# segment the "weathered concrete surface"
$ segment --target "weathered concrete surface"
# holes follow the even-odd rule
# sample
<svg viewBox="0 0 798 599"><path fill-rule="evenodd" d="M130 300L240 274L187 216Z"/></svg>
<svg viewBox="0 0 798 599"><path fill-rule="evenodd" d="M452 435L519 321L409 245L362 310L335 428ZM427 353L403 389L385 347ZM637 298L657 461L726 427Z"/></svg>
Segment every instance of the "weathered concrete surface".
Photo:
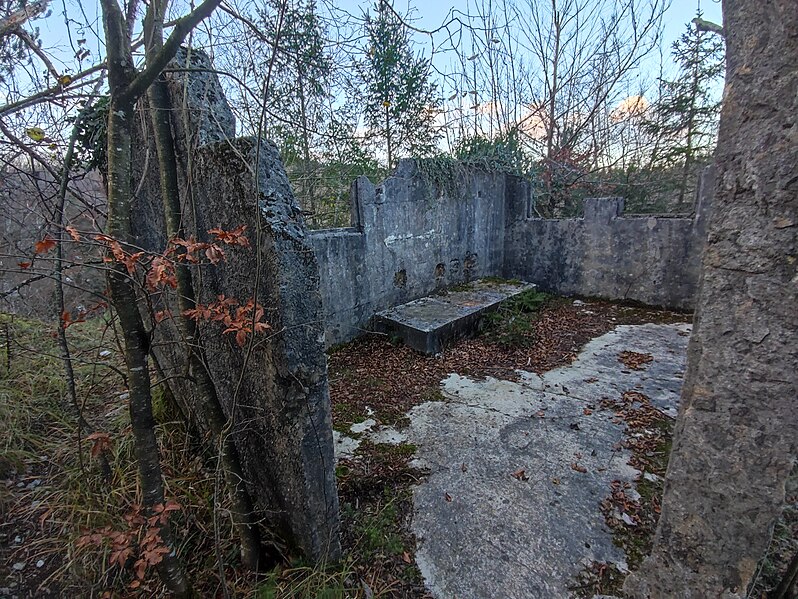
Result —
<svg viewBox="0 0 798 599"><path fill-rule="evenodd" d="M270 514L273 523L308 556L315 559L338 556L338 501L334 476L331 416L323 338L323 319L317 264L306 237L304 224L275 146L246 139L204 145L198 153L195 180L204 209L197 214L197 231L218 227L228 231L245 222L254 233L260 217L261 236L259 249L230 251L226 261L202 273L201 301L208 303L221 294L238 298L254 297L265 309L265 318L274 330L257 342L245 366L245 354L229 336L209 333L206 343L211 371L228 408L235 404L236 436L250 481L265 514ZM251 167L258 177L257 187Z"/></svg>
<svg viewBox="0 0 798 599"><path fill-rule="evenodd" d="M495 597L522 599L568 597L568 587L584 564L594 560L624 565L624 554L613 544L598 504L608 494L612 480L633 481L639 473L627 465L628 454L616 445L623 439L624 425L613 423L614 412L598 409L602 397L617 398L626 390L635 390L649 396L656 405L673 414L684 370L689 325L622 326L590 342L572 365L540 375L525 373L520 383L488 379L478 382L453 374L442 384L447 401L426 403L410 411L411 424L407 431L408 442L416 444L418 465L429 469L429 477L414 490L415 513L412 526L419 541L416 559L431 592L438 598L476 599ZM654 359L646 370L628 372L617 358L623 350L651 353ZM572 468L572 463L588 470L584 474Z"/></svg>
<svg viewBox="0 0 798 599"><path fill-rule="evenodd" d="M375 188L366 178L359 178L352 187L353 228L315 231L309 236L320 266L328 345L349 340L367 329L374 313L432 294L438 289L486 276L522 279L538 285L543 290L559 293L632 300L673 308L693 308L712 189L711 174L705 175L697 195L695 214L678 217L623 215L623 199L611 198L586 200L584 217L569 219L540 219L531 214L531 185L513 176L470 169L457 193L440 195L420 176L413 161L403 161L394 175Z"/></svg>
<svg viewBox="0 0 798 599"><path fill-rule="evenodd" d="M639 599L743 597L771 538L774 523L785 503L786 482L798 459L798 170L798 12L795 0L772 0L766 7L753 0L723 2L727 74L716 154L717 182L695 319L696 330L690 344L689 363L653 554L624 588Z"/></svg>
<svg viewBox="0 0 798 599"><path fill-rule="evenodd" d="M185 235L208 242L210 228L230 230L245 224L252 248L226 247L226 261L195 268L193 274L198 303L211 304L220 294L244 304L251 298L261 304L272 330L258 335L250 352L240 348L220 323L201 323L202 341L206 350L207 366L224 410L234 423L232 430L246 476L247 485L267 525L312 560L334 559L340 554L338 501L334 475L331 418L323 340L323 318L317 265L298 206L274 144L247 139L232 139L234 123L217 78L204 73L198 82L181 72L169 82L173 105L182 107L174 112ZM138 152L136 170L144 179L131 217L140 247L158 253L164 251L166 236L154 148ZM171 319L165 319L153 330L153 351L168 382L181 404L191 411L196 391L188 376L184 341ZM178 315L174 297L165 292L147 297L156 311L167 308ZM211 66L201 53L193 52L189 67Z"/></svg>
<svg viewBox="0 0 798 599"><path fill-rule="evenodd" d="M500 275L504 264L505 175L472 169L463 175L458 194L442 194L419 174L413 160L401 161L393 175L376 187L365 177L357 178L352 191L354 228L311 232L310 239L320 266L322 290L326 316L326 338L328 345L349 340L367 328L374 313L430 294L439 289L491 275Z"/></svg>
<svg viewBox="0 0 798 599"><path fill-rule="evenodd" d="M381 332L391 333L399 335L405 344L420 352L432 355L440 353L445 345L456 339L468 336L475 332L482 315L497 308L501 303L526 291L534 289L535 285L519 282L497 282L480 280L470 284L465 288L440 293L426 297L377 313L374 318L374 329Z"/></svg>
<svg viewBox="0 0 798 599"><path fill-rule="evenodd" d="M567 295L573 294L614 299L631 299L648 304L683 309L692 309L697 290L702 250L706 234L706 222L711 200L713 177L711 168L702 177L697 195L694 216L675 217L623 215L623 198L585 199L584 217L580 218L562 219L529 218L521 209L524 203L516 199L516 211L507 211L508 219L505 250L505 275L517 277L536 283L544 290ZM518 183L515 188L518 194L530 194L528 186Z"/></svg>

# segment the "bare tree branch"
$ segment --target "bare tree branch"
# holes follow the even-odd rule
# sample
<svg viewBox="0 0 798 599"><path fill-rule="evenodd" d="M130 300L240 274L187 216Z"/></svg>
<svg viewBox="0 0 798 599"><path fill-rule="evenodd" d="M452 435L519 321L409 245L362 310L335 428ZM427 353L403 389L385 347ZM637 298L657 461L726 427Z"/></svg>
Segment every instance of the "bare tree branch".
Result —
<svg viewBox="0 0 798 599"><path fill-rule="evenodd" d="M47 10L50 0L38 0L12 13L0 21L0 38L12 33L24 24L29 20L36 18Z"/></svg>

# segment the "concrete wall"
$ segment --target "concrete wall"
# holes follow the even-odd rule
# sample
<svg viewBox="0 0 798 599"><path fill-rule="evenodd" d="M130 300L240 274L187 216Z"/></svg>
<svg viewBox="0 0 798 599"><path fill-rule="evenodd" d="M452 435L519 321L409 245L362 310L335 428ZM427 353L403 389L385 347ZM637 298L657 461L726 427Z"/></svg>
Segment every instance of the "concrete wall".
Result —
<svg viewBox="0 0 798 599"><path fill-rule="evenodd" d="M504 264L505 194L505 175L485 173L476 169L467 171L459 181L457 194L442 193L420 176L413 161L402 161L393 175L376 187L363 176L353 184L352 199L354 228L316 231L308 236L320 266L322 295L327 319L326 334L328 344L338 343L352 338L364 330L375 312L430 294L439 288L459 284L469 280L501 273Z"/></svg>
<svg viewBox="0 0 798 599"><path fill-rule="evenodd" d="M701 183L694 216L623 216L623 199L586 199L584 217L569 219L544 219L532 217L530 186L517 177L471 169L461 180L458 193L442 194L420 176L413 161L403 161L394 175L376 187L365 178L359 178L352 187L353 228L315 231L308 236L319 263L328 345L346 341L367 329L373 313L429 294L440 288L487 276L517 278L537 284L542 289L562 294L635 300L654 305L691 310L697 287L711 184L706 177Z"/></svg>
<svg viewBox="0 0 798 599"><path fill-rule="evenodd" d="M174 316L163 320L151 329L152 352L175 397L204 439L209 431L205 405L211 387L227 417L249 493L269 532L313 562L335 561L340 555L338 499L335 480L331 416L323 338L324 309L319 288L319 269L307 238L306 227L275 145L252 138L235 138L234 118L207 55L201 52L180 50L176 59L177 67L197 66L204 77L194 78L197 73L175 72L167 75L176 148L180 197L185 234L204 242L212 241L209 230L218 227L228 231L245 224L252 248L225 246L225 259L216 265L191 266L193 290L199 303L209 305L222 295L243 305L252 299L264 308L270 331L257 335L251 348L241 348L219 322L200 321L197 350L211 381L187 376L195 368L188 350L185 328L178 325L181 307L175 292L167 287L140 300L145 323L151 323L151 312L169 309ZM143 181L130 210L136 245L157 255L164 251L167 237L158 169L154 139L146 104L140 103L136 123L144 129L137 131L133 167L136 181ZM257 245L253 232L260 231Z"/></svg>
<svg viewBox="0 0 798 599"><path fill-rule="evenodd" d="M586 199L583 217L568 219L528 218L528 186L518 183L508 211L505 240L505 276L518 278L538 284L542 289L566 295L579 295L634 300L652 305L683 309L692 309L698 285L702 250L706 233L706 217L712 191L711 172L707 171L700 182L694 215L686 216L623 215L624 200L620 198Z"/></svg>

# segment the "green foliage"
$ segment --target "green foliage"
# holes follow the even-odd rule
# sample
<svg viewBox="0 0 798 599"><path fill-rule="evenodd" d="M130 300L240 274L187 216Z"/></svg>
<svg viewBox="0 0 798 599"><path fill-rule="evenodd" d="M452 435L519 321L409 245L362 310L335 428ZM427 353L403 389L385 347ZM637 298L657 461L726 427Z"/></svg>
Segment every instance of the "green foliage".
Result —
<svg viewBox="0 0 798 599"><path fill-rule="evenodd" d="M430 191L435 190L435 197L455 197L461 194L467 172L464 164L451 156L443 154L427 158L416 158L415 163L418 171Z"/></svg>
<svg viewBox="0 0 798 599"><path fill-rule="evenodd" d="M279 0L268 0L260 12L261 21L266 37L279 40L267 62L271 71L269 106L280 118L280 122L270 133L283 151L283 160L290 164L294 159L305 159L309 150L309 137L312 131L319 131L325 116L325 104L328 97L328 84L332 69L332 59L325 47L326 28L317 13L315 0L295 0L283 9ZM281 12L283 16L281 21L273 16Z"/></svg>
<svg viewBox="0 0 798 599"><path fill-rule="evenodd" d="M531 180L536 180L536 163L523 149L519 143L517 130L491 139L480 135L461 139L449 154L442 154L432 157L416 159L416 166L426 184L435 189L438 197L447 196L452 197L462 193L469 169L479 169L486 172L500 172L525 177Z"/></svg>
<svg viewBox="0 0 798 599"><path fill-rule="evenodd" d="M659 140L652 161L656 166L681 165L687 164L697 157L711 154L714 144L720 108L720 100L717 96L717 83L722 79L724 72L724 45L722 36L696 29L692 24L688 24L684 33L673 43L671 55L679 68L678 76L672 80L661 80L660 96L653 105L653 118L646 123L647 130ZM696 17L702 17L699 10Z"/></svg>
<svg viewBox="0 0 798 599"><path fill-rule="evenodd" d="M549 298L548 294L531 289L521 293L506 301L495 311L485 315L486 335L490 340L504 346L511 346L530 347L535 341L535 326L538 312Z"/></svg>
<svg viewBox="0 0 798 599"><path fill-rule="evenodd" d="M392 169L400 152L416 157L427 156L434 152L439 133L435 123L435 117L439 104L435 84L429 80L430 60L414 54L410 32L384 0L375 6L376 16L366 13L365 30L367 41L364 60L358 65L359 76L364 88L364 107L366 122L373 133L386 142L388 170Z"/></svg>
<svg viewBox="0 0 798 599"><path fill-rule="evenodd" d="M461 138L454 147L452 151L453 156L464 163L481 167L486 170L504 172L511 174L528 177L534 176L536 169L536 163L523 149L519 141L518 130L513 128L509 133L490 138L479 135Z"/></svg>
<svg viewBox="0 0 798 599"><path fill-rule="evenodd" d="M353 587L353 578L347 564L342 564L335 568L323 568L300 565L283 569L275 569L267 574L264 581L259 585L255 593L256 599L346 599L360 596L359 589Z"/></svg>
<svg viewBox="0 0 798 599"><path fill-rule="evenodd" d="M358 546L358 552L365 557L375 558L379 556L388 556L401 554L404 550L404 543L397 529L398 516L395 497L376 507L369 507L356 513L350 504L344 504L344 509L351 512L345 516L355 518L354 530L359 539ZM386 490L386 498L388 494Z"/></svg>
<svg viewBox="0 0 798 599"><path fill-rule="evenodd" d="M107 130L108 114L110 103L110 96L106 95L98 97L89 108L80 122L77 135L75 149L78 160L81 164L82 169L89 171L95 169L105 171L107 164Z"/></svg>
<svg viewBox="0 0 798 599"><path fill-rule="evenodd" d="M315 216L319 212L326 212L329 204L336 220L338 201L329 202L330 193L338 195L340 185L328 185L319 166L318 149L332 119L329 106L333 61L326 45L326 25L318 14L315 0L294 0L286 4L279 0L268 0L260 11L260 19L266 36L277 41L262 66L271 73L267 106L275 122L267 134L279 145L282 159L298 199L309 214ZM349 217L346 210L340 210L342 215Z"/></svg>
<svg viewBox="0 0 798 599"><path fill-rule="evenodd" d="M506 302L507 309L513 313L527 314L536 312L541 308L548 298L548 294L532 289L530 289L515 296Z"/></svg>

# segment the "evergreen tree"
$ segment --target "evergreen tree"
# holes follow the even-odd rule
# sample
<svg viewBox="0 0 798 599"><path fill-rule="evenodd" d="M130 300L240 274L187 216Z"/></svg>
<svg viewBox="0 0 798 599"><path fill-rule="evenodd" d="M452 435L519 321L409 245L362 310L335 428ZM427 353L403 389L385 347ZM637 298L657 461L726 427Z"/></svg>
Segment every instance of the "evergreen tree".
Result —
<svg viewBox="0 0 798 599"><path fill-rule="evenodd" d="M270 13L278 13L281 9L278 1L272 0L260 15L267 37L276 39L275 54L271 62L272 80L269 101L269 110L279 119L269 133L280 148L283 160L295 184L296 191L301 200L311 212L316 212L316 203L312 149L318 145L317 134L325 128L329 83L333 67L332 60L325 46L325 27L317 12L315 0L291 0L283 11L283 17L278 29L278 20Z"/></svg>
<svg viewBox="0 0 798 599"><path fill-rule="evenodd" d="M359 66L360 77L365 89L365 121L372 133L385 140L388 168L393 168L398 154L405 153L417 157L433 154L440 130L435 126L435 117L439 104L435 84L429 81L429 61L414 53L409 31L389 5L384 1L375 6L376 16L366 15L365 29L367 41L366 56Z"/></svg>
<svg viewBox="0 0 798 599"><path fill-rule="evenodd" d="M717 94L718 82L724 75L724 45L722 36L701 30L689 23L686 30L672 46L672 57L679 68L678 75L675 80L661 80L660 96L653 106L652 118L647 124L647 129L657 140L652 157L652 164L659 167L680 169L680 201L683 201L689 180L694 177L693 169L698 159L710 156L714 147L720 108L720 99ZM702 14L698 10L696 18L701 19Z"/></svg>

